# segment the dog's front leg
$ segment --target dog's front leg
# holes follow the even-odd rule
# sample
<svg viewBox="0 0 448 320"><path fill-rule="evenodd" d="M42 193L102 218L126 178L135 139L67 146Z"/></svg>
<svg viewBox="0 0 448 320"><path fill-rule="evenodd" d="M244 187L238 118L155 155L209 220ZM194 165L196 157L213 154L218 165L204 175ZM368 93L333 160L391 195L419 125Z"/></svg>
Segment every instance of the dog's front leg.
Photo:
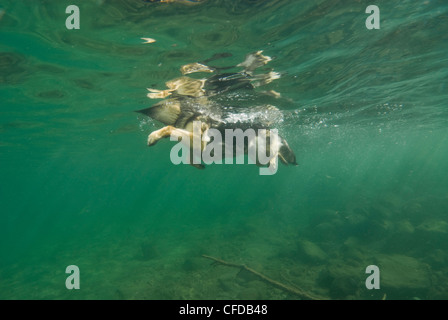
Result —
<svg viewBox="0 0 448 320"><path fill-rule="evenodd" d="M193 133L189 131L182 129L176 128L172 126L167 126L152 132L148 137L148 143L147 141L148 146L152 146L156 144L160 139L165 138L172 136L178 139L185 139L190 147L190 165L196 168L200 169L204 169L206 167L202 164L198 164L194 163L193 158L193 148L192 144L193 138Z"/></svg>
<svg viewBox="0 0 448 320"><path fill-rule="evenodd" d="M165 138L172 136L176 138L188 139L191 140L192 138L192 133L189 131L181 129L171 126L167 126L155 131L154 131L148 136L148 140L147 142L148 146L151 146L156 144L160 139Z"/></svg>
<svg viewBox="0 0 448 320"><path fill-rule="evenodd" d="M148 137L147 144L148 146L152 146L156 144L160 139L169 137L176 128L172 126L167 126L152 132Z"/></svg>

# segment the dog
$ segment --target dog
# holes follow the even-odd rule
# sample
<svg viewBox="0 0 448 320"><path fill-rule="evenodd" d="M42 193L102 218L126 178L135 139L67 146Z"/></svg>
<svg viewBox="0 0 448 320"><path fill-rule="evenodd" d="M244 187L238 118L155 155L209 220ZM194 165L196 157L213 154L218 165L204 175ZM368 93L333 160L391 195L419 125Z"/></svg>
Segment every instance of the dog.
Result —
<svg viewBox="0 0 448 320"><path fill-rule="evenodd" d="M234 157L242 153L247 154L251 157L253 162L259 166L267 166L273 171L277 171L277 157L285 165L297 165L296 156L284 138L277 134L277 130L270 127L283 118L280 110L274 106L267 104L244 108L226 105L216 98L240 90L251 90L269 83L279 78L280 74L273 71L262 74L256 74L255 70L269 62L271 58L263 55L261 50L247 55L245 60L236 66L226 67L213 67L205 64L209 62L230 55L228 54L219 54L200 63L193 63L182 66L180 70L183 76L166 82L168 89L162 90L147 88L150 92L147 96L152 99L165 99L148 108L136 111L164 124L164 127L149 134L147 142L148 146L154 146L159 140L169 137L173 140L180 140L188 145L190 158L188 163L199 169L205 169L201 159L194 159L195 154L206 153L214 157L217 152L221 153L225 152L226 157ZM238 132L245 132L246 139L241 146L233 145L234 135L228 139L217 139L217 134L228 137L229 131ZM203 79L190 78L185 74L198 73L214 73L211 77ZM242 71L231 73L221 72L224 70L241 66ZM269 155L268 160L260 161L260 150ZM262 93L276 96L280 95L273 90ZM258 146L258 154L251 152ZM213 146L212 150L208 147Z"/></svg>

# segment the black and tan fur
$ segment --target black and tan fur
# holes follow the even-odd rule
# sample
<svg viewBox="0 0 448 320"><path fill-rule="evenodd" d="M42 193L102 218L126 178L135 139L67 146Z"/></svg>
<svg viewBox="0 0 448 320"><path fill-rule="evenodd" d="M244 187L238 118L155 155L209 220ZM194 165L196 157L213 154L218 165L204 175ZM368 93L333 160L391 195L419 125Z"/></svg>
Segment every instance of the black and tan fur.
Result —
<svg viewBox="0 0 448 320"><path fill-rule="evenodd" d="M184 76L170 81L166 83L168 89L164 90L149 89L148 98L168 98L157 103L151 107L137 111L162 123L166 126L150 133L148 137L148 146L153 146L161 139L171 136L184 139L190 139L190 146L193 147L193 121L201 121L201 137L207 136L207 131L211 128L219 130L224 138L225 129L254 129L257 133L257 129L267 129L267 143L270 140L272 122L268 115L278 116L281 112L275 107L270 105L264 105L251 108L241 108L223 105L219 102L214 101L213 96L241 89L252 89L270 82L280 76L272 71L265 74L254 74L255 69L266 64L271 58L264 56L261 51L247 55L245 61L236 66L243 67L243 71L235 73L220 73L224 68L209 67L203 63L195 63L183 66L180 70ZM267 150L270 155L280 159L283 164L297 165L295 155L284 138L278 136L277 143L273 144L271 150ZM184 75L194 72L216 73L207 79L193 79ZM210 141L201 138L201 152L205 149ZM190 161L192 165L198 168L204 168L204 164L194 164ZM246 141L244 153L247 153L247 145L251 141ZM266 143L268 147L272 144ZM261 165L257 159L257 164Z"/></svg>

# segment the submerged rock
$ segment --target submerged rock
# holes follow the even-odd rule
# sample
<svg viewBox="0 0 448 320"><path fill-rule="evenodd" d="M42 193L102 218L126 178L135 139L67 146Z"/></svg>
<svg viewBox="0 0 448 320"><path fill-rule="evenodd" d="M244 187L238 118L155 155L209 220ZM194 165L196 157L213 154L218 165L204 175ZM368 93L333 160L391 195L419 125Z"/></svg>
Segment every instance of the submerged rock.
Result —
<svg viewBox="0 0 448 320"><path fill-rule="evenodd" d="M357 248L356 243L354 238L353 238L348 239L344 243L345 245L341 248L341 252L344 258L344 260L348 261L352 260L359 264L363 262L365 258L364 255L361 250Z"/></svg>
<svg viewBox="0 0 448 320"><path fill-rule="evenodd" d="M304 262L318 263L322 263L328 259L328 255L316 244L310 241L306 240L300 240L298 244L298 253L301 259L305 260Z"/></svg>
<svg viewBox="0 0 448 320"><path fill-rule="evenodd" d="M329 292L331 297L336 298L345 298L349 296L354 296L357 292L359 290L360 284L359 286L359 281L352 276L342 276L344 277L339 277L334 279L331 283Z"/></svg>
<svg viewBox="0 0 448 320"><path fill-rule="evenodd" d="M424 222L417 227L417 230L420 231L438 234L448 234L448 223L442 220L429 220Z"/></svg>
<svg viewBox="0 0 448 320"><path fill-rule="evenodd" d="M430 244L434 246L440 247L445 245L448 240L448 223L442 220L429 220L425 221L415 228L416 237L420 239L424 243Z"/></svg>
<svg viewBox="0 0 448 320"><path fill-rule="evenodd" d="M412 234L415 230L415 229L411 223L407 220L399 220L401 221L397 221L395 225L395 232L402 234Z"/></svg>
<svg viewBox="0 0 448 320"><path fill-rule="evenodd" d="M380 268L380 279L381 289L389 293L394 293L401 297L406 296L410 298L414 296L424 296L424 293L431 287L431 280L429 266L412 257L403 255L395 254L388 255L381 254L374 257L376 258L375 264Z"/></svg>
<svg viewBox="0 0 448 320"><path fill-rule="evenodd" d="M327 267L320 272L317 281L318 285L328 290L331 298L336 299L344 299L357 296L360 291L361 290L365 289L364 281L362 277L363 275L363 270L358 266L353 266L346 264L341 264L337 263Z"/></svg>

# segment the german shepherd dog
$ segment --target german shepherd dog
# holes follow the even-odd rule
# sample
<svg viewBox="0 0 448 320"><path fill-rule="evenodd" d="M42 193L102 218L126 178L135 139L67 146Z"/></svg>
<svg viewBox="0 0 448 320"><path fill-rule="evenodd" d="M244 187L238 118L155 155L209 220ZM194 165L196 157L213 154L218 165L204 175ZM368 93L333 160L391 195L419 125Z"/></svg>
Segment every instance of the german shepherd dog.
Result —
<svg viewBox="0 0 448 320"><path fill-rule="evenodd" d="M162 138L172 137L183 142L188 142L190 158L189 164L200 169L206 168L201 160L195 162L192 154L196 154L194 147L203 153L211 143L209 132L213 129L224 136L228 130L246 129L258 130L255 136L249 137L244 141L243 150L238 150L237 146L233 146L233 138L221 142L222 151L230 145L234 152L231 156L236 156L238 152L254 156L248 153L251 146L265 146L263 151L269 153L269 163L262 163L257 155L253 161L259 166L268 166L272 170L277 170L278 157L284 165L297 165L296 156L284 138L278 135L272 125L282 120L282 113L275 106L263 104L247 108L228 105L229 96L238 92L252 90L257 87L267 84L281 76L277 73L272 71L262 74L254 74L255 70L269 62L271 58L263 55L261 50L247 55L245 61L236 66L228 67L208 67L206 63L230 55L228 54L218 54L200 63L191 63L181 67L182 77L166 82L168 89L164 90L149 89L148 97L152 99L168 98L148 108L136 111L164 124L164 127L149 134L147 142L148 146L153 146ZM194 79L184 75L197 72L214 73L211 77L204 79ZM229 73L223 73L222 70L236 67L243 68L241 72ZM278 97L278 93L272 90L263 93ZM199 145L193 142L199 137ZM265 134L260 136L260 129ZM212 156L217 151L211 150Z"/></svg>

